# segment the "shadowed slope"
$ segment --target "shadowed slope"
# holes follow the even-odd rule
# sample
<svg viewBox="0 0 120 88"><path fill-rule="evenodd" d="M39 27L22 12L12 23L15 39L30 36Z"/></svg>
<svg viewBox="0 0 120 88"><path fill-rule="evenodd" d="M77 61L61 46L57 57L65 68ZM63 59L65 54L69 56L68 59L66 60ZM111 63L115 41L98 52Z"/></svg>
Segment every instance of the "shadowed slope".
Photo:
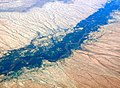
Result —
<svg viewBox="0 0 120 88"><path fill-rule="evenodd" d="M68 3L72 1L70 0L16 0L18 1L14 0L10 1L9 0L7 1L0 0L0 12L26 12L33 8L34 7L41 7L47 3L52 2L60 1L64 3Z"/></svg>

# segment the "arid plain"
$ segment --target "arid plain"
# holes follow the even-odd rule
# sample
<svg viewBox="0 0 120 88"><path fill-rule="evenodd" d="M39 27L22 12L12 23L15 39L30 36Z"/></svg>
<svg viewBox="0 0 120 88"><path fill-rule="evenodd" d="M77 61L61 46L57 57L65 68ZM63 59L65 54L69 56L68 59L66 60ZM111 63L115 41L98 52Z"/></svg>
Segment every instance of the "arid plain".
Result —
<svg viewBox="0 0 120 88"><path fill-rule="evenodd" d="M90 33L89 38L86 40L84 42L81 46L83 48L80 50L74 50L72 55L70 57L60 60L56 62L49 62L45 60L43 62L43 66L40 68L35 68L28 70L29 69L24 69L24 73L17 78L18 79L14 78L10 80L6 81L1 81L0 86L0 88L120 88L120 12L115 11L115 12L110 15L112 15L114 19L110 20L108 24L100 27L98 32L94 32ZM0 48L3 49L9 49L11 48L7 45L9 41L8 39L6 44L1 42L1 44L3 44L5 48ZM1 21L0 25L5 25L3 21ZM25 45L28 44L28 40L27 42L26 39L22 42L26 41ZM0 79L4 78L3 74L2 76L1 74ZM1 57L2 55L5 52L1 52ZM1 36L2 41L5 40ZM15 48L12 44L10 46ZM17 41L14 42L19 44ZM23 47L21 46L20 46L16 48ZM21 41L18 38L19 42Z"/></svg>

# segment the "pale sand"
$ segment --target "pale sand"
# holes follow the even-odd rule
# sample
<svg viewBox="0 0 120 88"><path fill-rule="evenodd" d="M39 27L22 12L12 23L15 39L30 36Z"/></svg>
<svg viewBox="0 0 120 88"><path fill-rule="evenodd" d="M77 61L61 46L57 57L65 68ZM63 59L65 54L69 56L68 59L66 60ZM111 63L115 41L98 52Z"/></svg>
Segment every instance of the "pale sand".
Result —
<svg viewBox="0 0 120 88"><path fill-rule="evenodd" d="M57 2L52 3L48 3L41 8L36 7L27 12L20 13L18 12L0 12L0 53L1 55L7 51L8 50L16 49L26 46L24 45L29 45L30 41L37 36L37 32L41 32L39 33L43 36L47 36L50 34L60 33L59 32L59 31L63 31L66 28L71 28L77 24L80 21L86 18L90 15L97 11L98 9L103 7L103 3L104 4L108 1L106 0L84 0L84 3L83 0L74 0L74 3L68 4ZM29 3L32 3L33 0L30 0ZM21 1L25 4L24 0ZM10 6L11 4L7 5ZM14 4L13 2L12 6ZM21 0L17 0L19 1ZM3 5L4 7L4 4Z"/></svg>

